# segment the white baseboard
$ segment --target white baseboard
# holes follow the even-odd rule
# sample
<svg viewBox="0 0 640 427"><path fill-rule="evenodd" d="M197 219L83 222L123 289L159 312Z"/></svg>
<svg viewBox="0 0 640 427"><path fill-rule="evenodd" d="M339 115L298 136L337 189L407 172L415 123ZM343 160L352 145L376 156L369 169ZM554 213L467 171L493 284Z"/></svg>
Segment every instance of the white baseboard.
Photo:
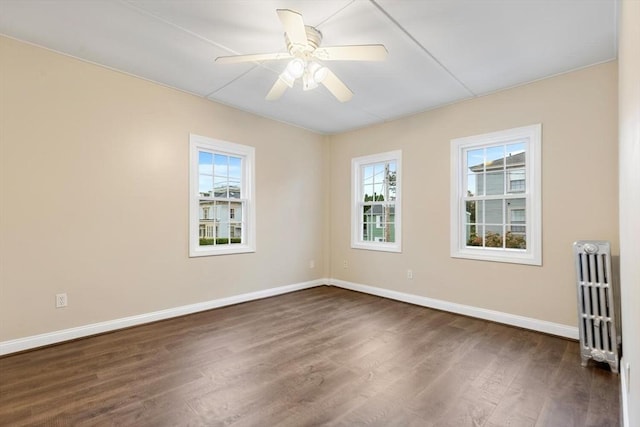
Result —
<svg viewBox="0 0 640 427"><path fill-rule="evenodd" d="M344 281L337 279L330 279L329 283L334 286L379 296L422 306L469 316L546 333L577 340L579 339L579 333L577 327L570 326L522 316L460 304L450 302L411 294L404 293L376 287Z"/></svg>
<svg viewBox="0 0 640 427"><path fill-rule="evenodd" d="M264 298L323 285L329 283L329 279L318 279L311 281L305 282L258 291L209 301L182 306L133 316L56 331L7 341L0 342L0 355L8 354L89 336L129 327L199 312L221 307Z"/></svg>
<svg viewBox="0 0 640 427"><path fill-rule="evenodd" d="M621 392L621 400L622 422L622 427L630 427L629 414L628 386L628 377L629 373L625 362L624 357L620 361Z"/></svg>
<svg viewBox="0 0 640 427"><path fill-rule="evenodd" d="M335 279L318 279L316 280L259 291L198 303L117 319L12 340L0 342L0 355L4 355L116 330L129 327L245 302L328 284L339 287L418 305L520 327L573 339L578 339L578 328L574 327L526 317L454 303L436 299Z"/></svg>

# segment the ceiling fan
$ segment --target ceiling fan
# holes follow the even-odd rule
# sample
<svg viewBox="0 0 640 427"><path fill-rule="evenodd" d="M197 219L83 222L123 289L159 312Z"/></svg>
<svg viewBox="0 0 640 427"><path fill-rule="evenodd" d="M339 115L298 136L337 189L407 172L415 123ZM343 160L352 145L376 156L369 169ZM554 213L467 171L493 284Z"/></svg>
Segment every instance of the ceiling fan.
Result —
<svg viewBox="0 0 640 427"><path fill-rule="evenodd" d="M314 27L305 25L301 14L288 9L277 9L277 13L285 32L286 53L273 53L224 56L216 58L216 62L223 63L256 62L271 60L291 59L285 69L280 75L266 96L266 100L275 100L281 97L287 88L291 88L297 79L301 78L304 91L314 89L321 83L341 102L349 101L354 94L331 70L317 61L351 60L366 61L380 61L386 59L387 51L383 44L320 47L322 39L322 33Z"/></svg>

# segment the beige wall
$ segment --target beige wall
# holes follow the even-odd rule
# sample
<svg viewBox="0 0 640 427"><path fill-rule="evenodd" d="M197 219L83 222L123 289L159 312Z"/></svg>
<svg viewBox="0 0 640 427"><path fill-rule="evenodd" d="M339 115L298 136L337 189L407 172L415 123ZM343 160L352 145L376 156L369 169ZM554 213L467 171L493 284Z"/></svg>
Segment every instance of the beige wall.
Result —
<svg viewBox="0 0 640 427"><path fill-rule="evenodd" d="M617 63L611 62L420 114L400 120L333 137L331 142L332 248L331 277L352 282L573 326L577 325L575 276L571 242L580 239L603 239L612 241L614 253L618 254L617 179ZM518 127L542 122L543 267L457 259L450 258L450 139ZM403 252L399 254L350 249L350 161L352 157L399 149L403 151ZM406 269L413 269L413 281L406 278ZM348 269L343 267L343 260L348 260Z"/></svg>
<svg viewBox="0 0 640 427"><path fill-rule="evenodd" d="M328 148L323 136L241 112L184 93L5 38L0 40L0 342L22 337L316 279L325 276L325 194L324 175ZM257 253L188 259L188 144L190 132L256 147L257 217ZM67 291L70 305L64 309L54 309L54 294ZM311 259L317 264L313 270L308 267Z"/></svg>
<svg viewBox="0 0 640 427"><path fill-rule="evenodd" d="M640 426L640 262L640 185L640 1L621 1L619 47L619 109L620 143L619 147L620 157L620 230L623 354L623 371L630 375L626 380L629 386L627 397L628 409L628 426Z"/></svg>
<svg viewBox="0 0 640 427"><path fill-rule="evenodd" d="M581 238L609 239L618 254L616 63L608 63L358 131L326 137L231 109L184 93L0 37L0 342L47 332L326 277L576 326L575 291L571 242ZM543 267L535 267L449 258L449 139L536 123L543 124ZM188 136L190 132L257 147L257 253L188 259ZM351 157L392 150L403 150L403 254L393 254L349 249ZM68 292L70 307L60 310L53 308L54 293ZM414 270L414 280L405 279L408 268Z"/></svg>

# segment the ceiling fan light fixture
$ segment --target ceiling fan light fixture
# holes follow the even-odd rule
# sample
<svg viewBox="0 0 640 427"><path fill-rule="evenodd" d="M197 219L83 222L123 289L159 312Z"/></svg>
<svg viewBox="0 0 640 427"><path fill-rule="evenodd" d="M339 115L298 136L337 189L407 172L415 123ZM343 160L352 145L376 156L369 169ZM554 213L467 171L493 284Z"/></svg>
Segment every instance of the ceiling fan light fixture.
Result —
<svg viewBox="0 0 640 427"><path fill-rule="evenodd" d="M321 83L326 77L328 73L328 69L316 62L311 62L308 66L308 70L310 75L315 83Z"/></svg>
<svg viewBox="0 0 640 427"><path fill-rule="evenodd" d="M292 77L296 79L302 76L305 70L305 61L300 58L296 58L289 62L286 68L287 73Z"/></svg>

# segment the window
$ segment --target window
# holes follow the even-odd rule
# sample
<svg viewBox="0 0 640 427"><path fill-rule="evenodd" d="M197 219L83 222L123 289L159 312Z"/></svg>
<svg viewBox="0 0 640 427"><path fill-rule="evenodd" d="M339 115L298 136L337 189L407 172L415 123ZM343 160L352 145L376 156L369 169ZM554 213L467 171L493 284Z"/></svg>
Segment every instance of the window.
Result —
<svg viewBox="0 0 640 427"><path fill-rule="evenodd" d="M254 177L254 148L246 146L217 140L190 134L190 257L251 252L255 252L255 209L253 199Z"/></svg>
<svg viewBox="0 0 640 427"><path fill-rule="evenodd" d="M352 159L352 233L351 246L355 248L395 252L401 252L401 173L401 150Z"/></svg>
<svg viewBox="0 0 640 427"><path fill-rule="evenodd" d="M541 124L451 140L451 191L451 257L541 265Z"/></svg>

